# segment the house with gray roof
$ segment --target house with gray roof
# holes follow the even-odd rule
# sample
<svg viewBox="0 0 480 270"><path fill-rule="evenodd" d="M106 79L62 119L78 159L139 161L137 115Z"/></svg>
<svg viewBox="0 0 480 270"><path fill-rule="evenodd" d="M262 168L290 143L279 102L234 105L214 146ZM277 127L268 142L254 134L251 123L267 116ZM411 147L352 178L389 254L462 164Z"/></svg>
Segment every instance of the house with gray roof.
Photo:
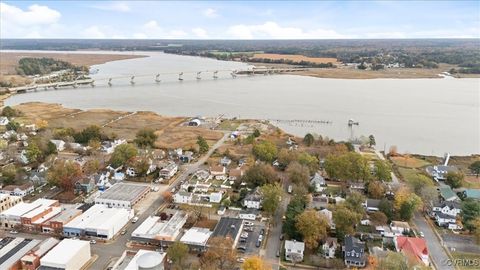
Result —
<svg viewBox="0 0 480 270"><path fill-rule="evenodd" d="M349 235L345 237L343 249L344 257L344 262L347 267L365 267L366 263L366 259L367 257L365 253L365 243L356 238Z"/></svg>
<svg viewBox="0 0 480 270"><path fill-rule="evenodd" d="M325 180L318 172L314 174L314 175L310 180L310 185L314 188L315 192L320 192L325 188L322 188L326 186L326 184Z"/></svg>

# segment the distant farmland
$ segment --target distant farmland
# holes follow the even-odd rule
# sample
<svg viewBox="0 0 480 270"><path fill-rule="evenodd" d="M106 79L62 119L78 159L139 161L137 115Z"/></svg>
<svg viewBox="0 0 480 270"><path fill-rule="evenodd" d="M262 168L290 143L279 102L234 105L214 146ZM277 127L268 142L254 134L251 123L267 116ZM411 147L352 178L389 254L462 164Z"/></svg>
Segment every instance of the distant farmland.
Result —
<svg viewBox="0 0 480 270"><path fill-rule="evenodd" d="M311 57L303 56L304 55L283 54L258 53L253 55L253 58L269 59L274 60L278 60L282 59L287 60L291 60L295 62L305 61L314 63L318 64L331 62L333 64L339 64L339 63L336 58Z"/></svg>

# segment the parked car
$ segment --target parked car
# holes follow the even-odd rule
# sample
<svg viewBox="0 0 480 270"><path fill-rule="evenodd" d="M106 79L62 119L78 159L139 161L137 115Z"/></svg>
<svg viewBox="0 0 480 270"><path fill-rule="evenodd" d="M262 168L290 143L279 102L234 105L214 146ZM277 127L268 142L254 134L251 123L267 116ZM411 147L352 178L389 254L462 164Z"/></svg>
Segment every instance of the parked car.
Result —
<svg viewBox="0 0 480 270"><path fill-rule="evenodd" d="M280 257L280 250L278 250L276 254L276 257Z"/></svg>
<svg viewBox="0 0 480 270"><path fill-rule="evenodd" d="M244 224L247 226L254 226L254 223L249 221L244 221Z"/></svg>
<svg viewBox="0 0 480 270"><path fill-rule="evenodd" d="M11 230L10 233L13 234L18 234L18 231L14 230Z"/></svg>
<svg viewBox="0 0 480 270"><path fill-rule="evenodd" d="M280 241L283 241L284 239L284 235L282 233L280 236Z"/></svg>
<svg viewBox="0 0 480 270"><path fill-rule="evenodd" d="M237 262L241 263L245 262L245 259L242 257L238 257L237 260Z"/></svg>
<svg viewBox="0 0 480 270"><path fill-rule="evenodd" d="M90 244L96 244L96 240L92 240L91 239Z"/></svg>
<svg viewBox="0 0 480 270"><path fill-rule="evenodd" d="M263 227L260 231L260 235L264 235L265 231L265 230Z"/></svg>
<svg viewBox="0 0 480 270"><path fill-rule="evenodd" d="M242 232L244 233L241 233L240 237L243 238L248 238L248 235L250 235L246 232Z"/></svg>
<svg viewBox="0 0 480 270"><path fill-rule="evenodd" d="M132 223L136 223L139 219L139 218L140 217L136 216L132 219Z"/></svg>
<svg viewBox="0 0 480 270"><path fill-rule="evenodd" d="M256 247L260 247L261 243L261 240L257 240L256 245Z"/></svg>
<svg viewBox="0 0 480 270"><path fill-rule="evenodd" d="M419 232L420 237L424 238L424 233L423 232Z"/></svg>
<svg viewBox="0 0 480 270"><path fill-rule="evenodd" d="M246 247L244 246L238 246L237 249L239 252L245 253L246 251Z"/></svg>
<svg viewBox="0 0 480 270"><path fill-rule="evenodd" d="M259 235L258 240L261 241L263 240L263 235Z"/></svg>
<svg viewBox="0 0 480 270"><path fill-rule="evenodd" d="M125 235L126 234L126 230L125 229L121 231L121 235Z"/></svg>

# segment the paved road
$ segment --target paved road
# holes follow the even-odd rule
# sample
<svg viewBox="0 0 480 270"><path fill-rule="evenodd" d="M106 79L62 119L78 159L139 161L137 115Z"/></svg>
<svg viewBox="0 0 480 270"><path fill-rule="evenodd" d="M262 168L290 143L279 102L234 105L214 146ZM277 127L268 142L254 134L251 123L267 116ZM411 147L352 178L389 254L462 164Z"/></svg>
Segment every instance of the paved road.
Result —
<svg viewBox="0 0 480 270"><path fill-rule="evenodd" d="M439 240L433 231L433 228L428 224L423 215L417 212L413 220L414 223L421 232L423 232L427 243L427 245L431 260L433 261L435 266L440 270L454 270L454 266L448 266L445 261L449 258L447 254L443 248Z"/></svg>
<svg viewBox="0 0 480 270"><path fill-rule="evenodd" d="M126 246L131 234L146 218L157 210L163 204L163 197L159 196L139 217L139 220L134 224L129 223L127 226L127 233L124 235L118 235L114 241L106 244L98 243L91 246L93 254L97 254L98 258L90 268L90 269L95 270L105 269L111 260L115 258L119 258L125 250ZM228 133L225 133L223 137L211 147L209 151L195 163L185 166L186 168L171 185L170 190L181 181L187 178L190 174L194 172L212 155L215 150L223 144L228 137Z"/></svg>

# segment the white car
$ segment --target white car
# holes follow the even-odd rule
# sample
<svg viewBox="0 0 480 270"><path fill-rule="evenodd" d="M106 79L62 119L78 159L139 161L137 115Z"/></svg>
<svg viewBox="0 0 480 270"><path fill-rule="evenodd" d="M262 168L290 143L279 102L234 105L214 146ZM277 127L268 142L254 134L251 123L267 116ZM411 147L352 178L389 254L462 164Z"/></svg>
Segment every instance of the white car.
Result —
<svg viewBox="0 0 480 270"><path fill-rule="evenodd" d="M254 223L249 221L244 221L244 224L247 226L254 226Z"/></svg>
<svg viewBox="0 0 480 270"><path fill-rule="evenodd" d="M18 231L14 230L11 230L10 233L13 234L18 234Z"/></svg>
<svg viewBox="0 0 480 270"><path fill-rule="evenodd" d="M245 262L245 259L242 257L238 257L237 260L237 262L241 263Z"/></svg>
<svg viewBox="0 0 480 270"><path fill-rule="evenodd" d="M91 239L90 244L96 244L96 240L92 240Z"/></svg>
<svg viewBox="0 0 480 270"><path fill-rule="evenodd" d="M243 232L243 234L242 232L240 237L243 238L248 238L248 233L247 232Z"/></svg>
<svg viewBox="0 0 480 270"><path fill-rule="evenodd" d="M136 223L139 219L140 218L136 216L132 219L132 223Z"/></svg>

